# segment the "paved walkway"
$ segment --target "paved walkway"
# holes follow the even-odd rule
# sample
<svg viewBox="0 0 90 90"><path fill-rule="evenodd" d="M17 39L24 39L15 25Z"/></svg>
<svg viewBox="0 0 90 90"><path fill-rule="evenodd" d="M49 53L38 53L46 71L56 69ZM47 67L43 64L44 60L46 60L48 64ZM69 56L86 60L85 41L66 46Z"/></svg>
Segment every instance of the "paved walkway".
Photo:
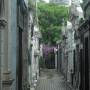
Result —
<svg viewBox="0 0 90 90"><path fill-rule="evenodd" d="M58 74L54 69L50 69L48 70L43 70L41 73L40 81L39 82L36 88L36 90L73 90L69 88L66 83L64 77L60 74Z"/></svg>

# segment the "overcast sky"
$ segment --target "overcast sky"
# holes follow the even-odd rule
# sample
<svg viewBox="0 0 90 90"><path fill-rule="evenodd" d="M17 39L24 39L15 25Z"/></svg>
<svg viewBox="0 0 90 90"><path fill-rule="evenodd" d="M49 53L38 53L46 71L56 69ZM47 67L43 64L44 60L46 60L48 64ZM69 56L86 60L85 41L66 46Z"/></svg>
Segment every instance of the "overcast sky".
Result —
<svg viewBox="0 0 90 90"><path fill-rule="evenodd" d="M48 0L43 0L48 3L50 1Z"/></svg>
<svg viewBox="0 0 90 90"><path fill-rule="evenodd" d="M82 0L78 0L82 3L84 1ZM48 4L49 0L48 0L43 0L46 1ZM70 2L71 0L68 1Z"/></svg>

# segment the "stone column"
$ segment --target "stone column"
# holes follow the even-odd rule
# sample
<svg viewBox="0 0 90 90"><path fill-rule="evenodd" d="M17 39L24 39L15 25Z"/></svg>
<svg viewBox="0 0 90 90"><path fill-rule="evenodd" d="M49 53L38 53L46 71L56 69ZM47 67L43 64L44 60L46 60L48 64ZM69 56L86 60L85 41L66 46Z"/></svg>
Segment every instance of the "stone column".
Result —
<svg viewBox="0 0 90 90"><path fill-rule="evenodd" d="M1 60L2 53L2 49L1 51L2 47L1 48L2 44L2 41L1 36L2 32L4 29L6 22L5 20L0 18L0 90L2 90L2 80L1 76L2 72L1 73L2 63L2 58Z"/></svg>
<svg viewBox="0 0 90 90"><path fill-rule="evenodd" d="M55 68L57 71L57 51L55 54Z"/></svg>
<svg viewBox="0 0 90 90"><path fill-rule="evenodd" d="M55 68L57 71L57 49L55 47L54 51L55 57Z"/></svg>
<svg viewBox="0 0 90 90"><path fill-rule="evenodd" d="M2 64L1 59L2 54L1 47L2 40L1 39L1 34L4 26L4 22L5 23L3 19L1 19L3 12L2 14L3 8L2 10L3 0L0 0L0 90L2 90L2 82L1 78L2 80L1 75L1 70L2 66L1 62Z"/></svg>
<svg viewBox="0 0 90 90"><path fill-rule="evenodd" d="M0 34L1 38L1 43L0 41L1 47L0 46L1 50L1 59L0 57L1 60L0 61L2 61L2 66L1 64L2 68L1 77L2 84L2 88L0 90L11 90L11 87L13 79L12 79L10 74L11 74L9 70L8 72L8 21L7 23L8 19L9 11L8 13L9 10L8 5L9 7L8 3L9 5L9 0L1 0L0 5L1 5L0 14L0 26L1 36Z"/></svg>
<svg viewBox="0 0 90 90"><path fill-rule="evenodd" d="M0 46L2 47L0 47L2 50L0 52L1 52L1 56L0 61L4 62L2 64L4 65L1 65L3 69L2 70L1 75L2 73L1 79L2 83L1 87L2 86L1 90L10 90L10 86L11 86L13 80L11 78L10 72L8 70L8 60L4 58L7 57L5 55L9 53L5 53L5 47L3 46L4 44L3 43L4 41L1 40L1 45ZM5 21L2 17L0 20L0 28L1 34L2 34L3 30L5 33L5 29L7 24L6 19ZM2 39L4 40L6 38ZM2 36L4 35L2 35L0 35ZM3 38L4 37L2 37L2 38Z"/></svg>

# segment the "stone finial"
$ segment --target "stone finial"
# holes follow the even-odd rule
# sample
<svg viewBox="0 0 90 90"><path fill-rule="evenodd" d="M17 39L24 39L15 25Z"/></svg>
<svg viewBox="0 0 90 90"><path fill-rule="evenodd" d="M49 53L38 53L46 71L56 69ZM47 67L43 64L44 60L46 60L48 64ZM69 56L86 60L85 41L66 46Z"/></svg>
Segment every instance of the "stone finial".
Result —
<svg viewBox="0 0 90 90"><path fill-rule="evenodd" d="M8 72L3 73L2 79L2 83L3 87L2 86L3 90L10 90L12 84L14 80L12 77L11 72L8 71Z"/></svg>

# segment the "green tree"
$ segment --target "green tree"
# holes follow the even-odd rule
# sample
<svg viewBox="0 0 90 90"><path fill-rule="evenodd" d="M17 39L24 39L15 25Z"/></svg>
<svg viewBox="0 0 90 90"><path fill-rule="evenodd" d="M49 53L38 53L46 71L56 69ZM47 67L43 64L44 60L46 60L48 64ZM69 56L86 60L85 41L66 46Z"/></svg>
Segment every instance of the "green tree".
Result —
<svg viewBox="0 0 90 90"><path fill-rule="evenodd" d="M43 3L39 2L38 5L38 20L40 28L43 38L42 39L43 43L47 43L54 44L56 43L56 41L61 39L61 28L63 20L63 18L66 22L68 18L68 7L56 4L50 4L52 3L46 4L48 3Z"/></svg>

